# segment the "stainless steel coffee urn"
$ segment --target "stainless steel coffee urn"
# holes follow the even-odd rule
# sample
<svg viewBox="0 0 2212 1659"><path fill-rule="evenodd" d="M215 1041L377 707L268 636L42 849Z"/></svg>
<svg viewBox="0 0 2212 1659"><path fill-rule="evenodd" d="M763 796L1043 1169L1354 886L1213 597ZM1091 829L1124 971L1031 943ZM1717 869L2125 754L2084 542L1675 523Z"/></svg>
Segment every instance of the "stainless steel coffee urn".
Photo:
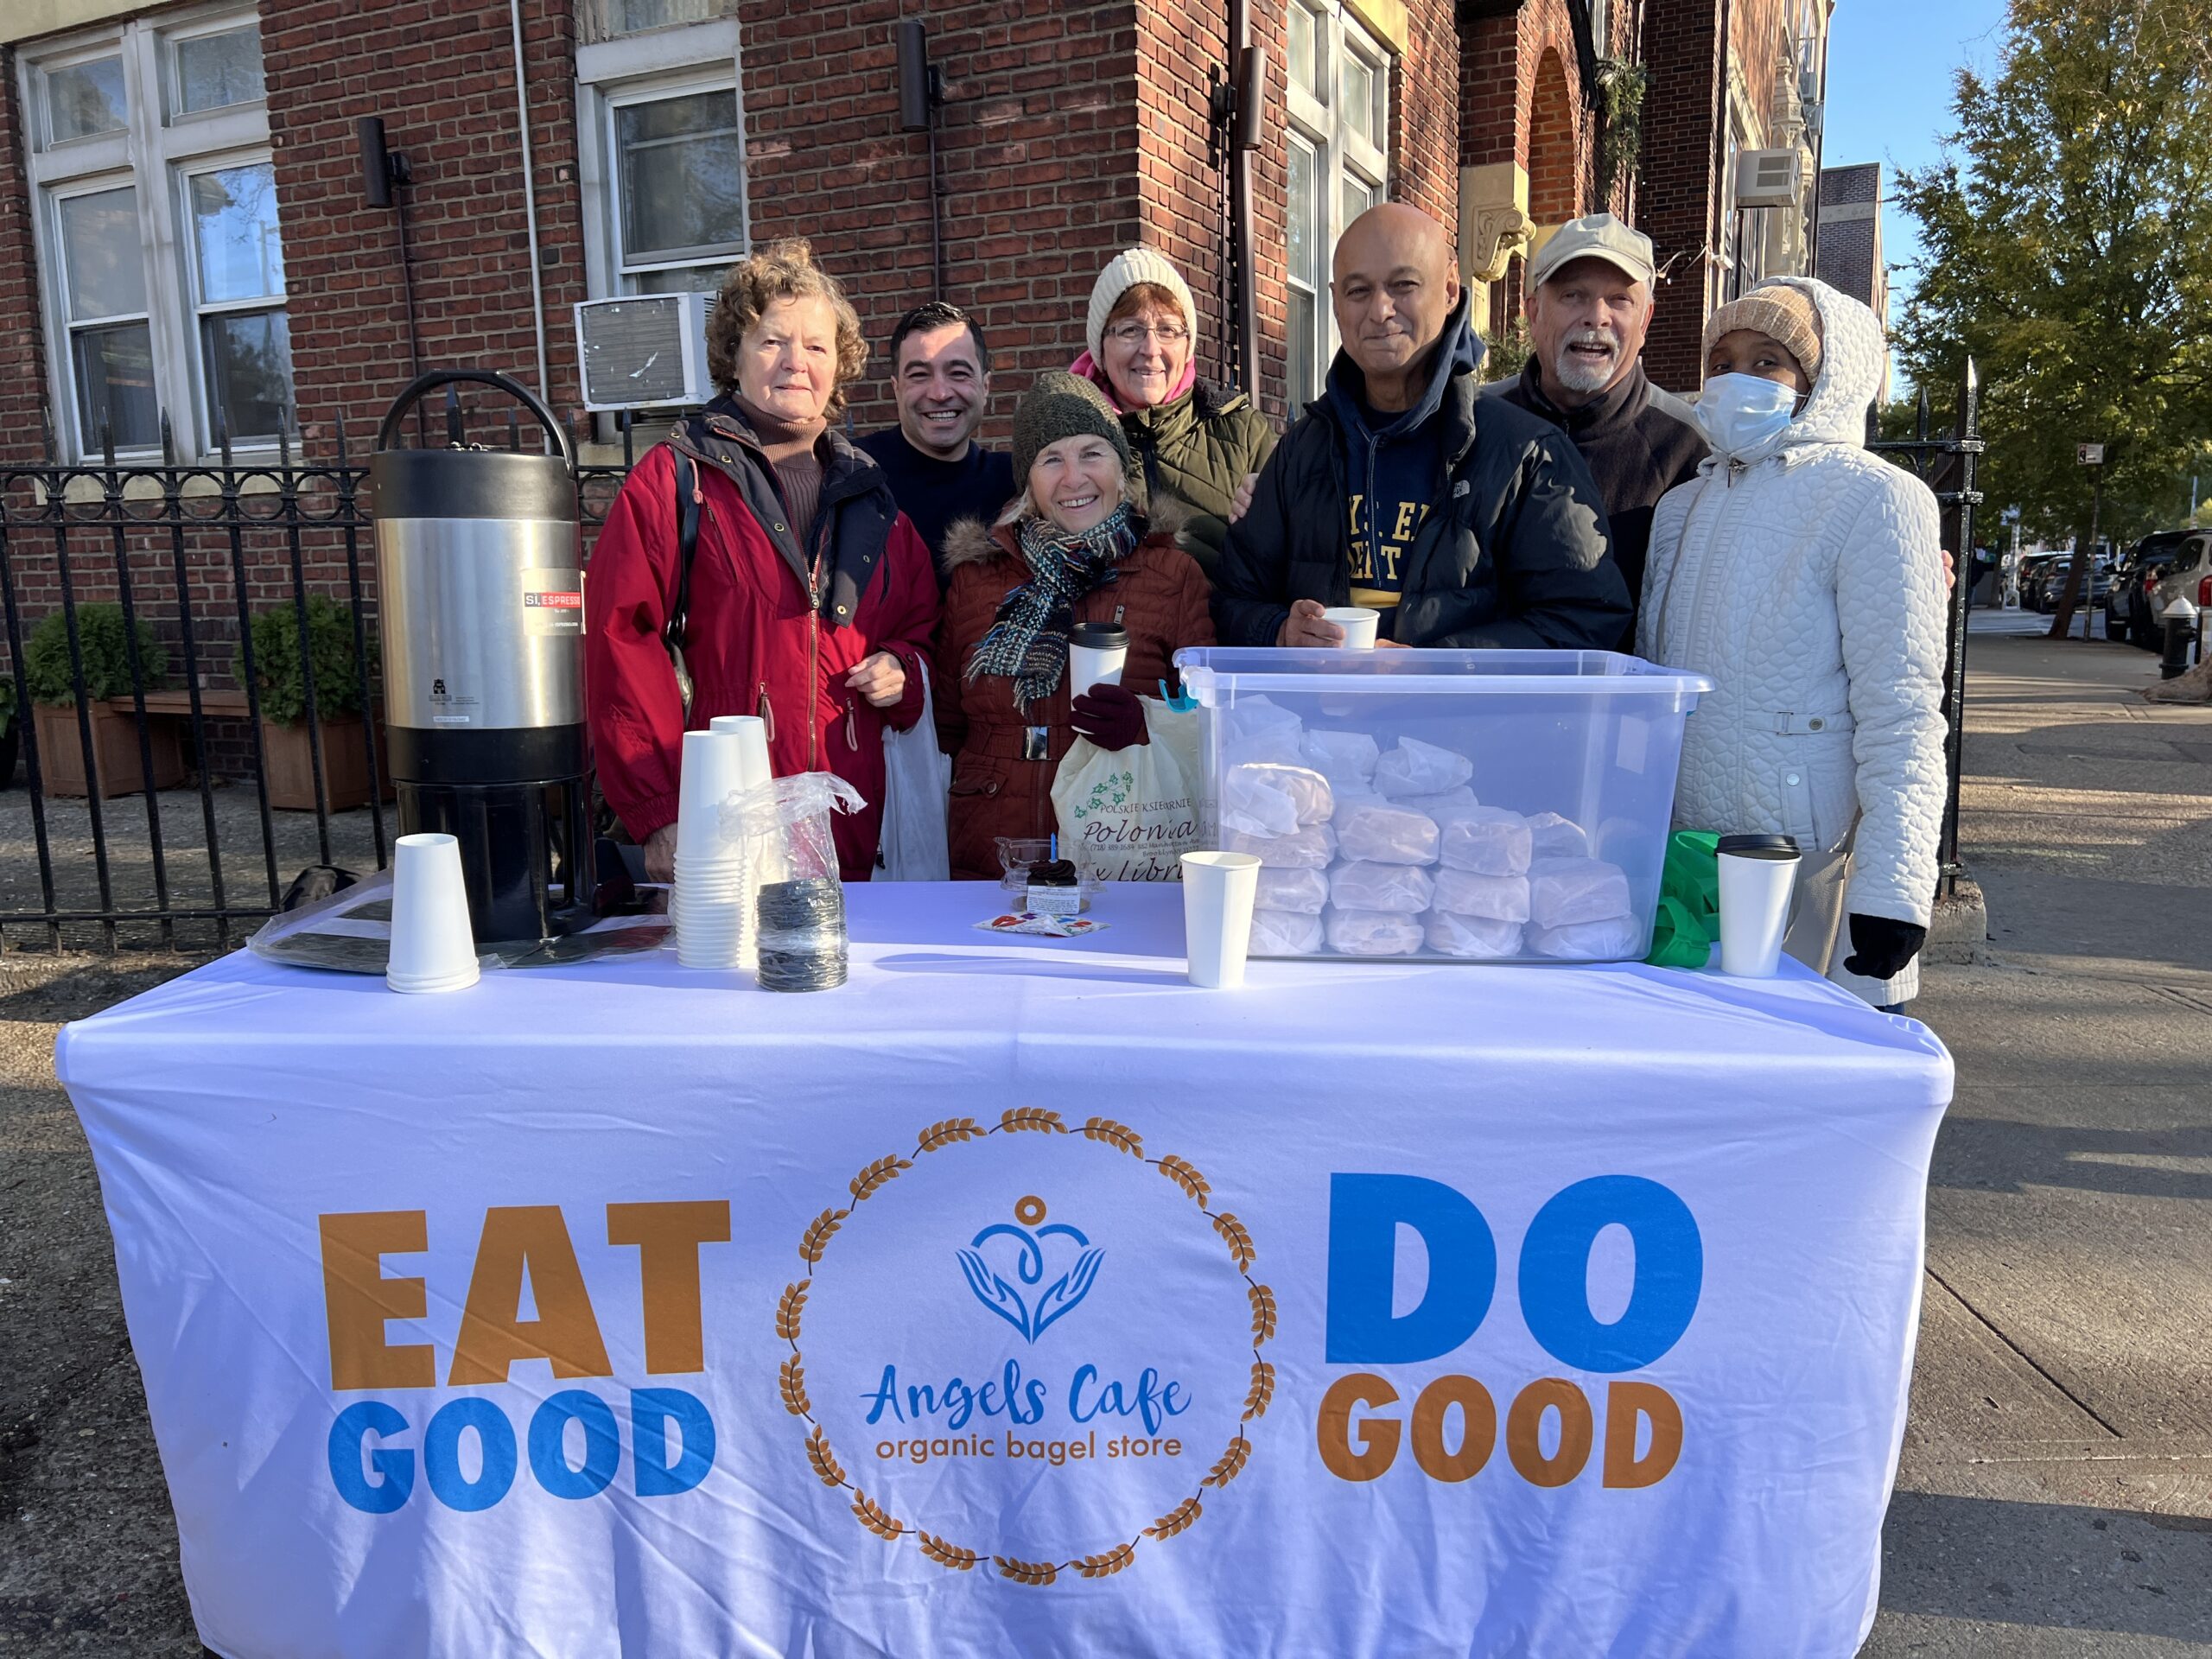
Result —
<svg viewBox="0 0 2212 1659"><path fill-rule="evenodd" d="M458 839L475 938L482 944L550 938L588 920L590 899L589 766L583 692L584 618L575 454L556 418L529 389L488 371L450 370L424 373L403 391L385 416L371 464L390 757L403 833L444 831ZM536 454L466 444L453 414L447 448L396 448L404 416L427 392L465 382L493 386L528 407L557 453Z"/></svg>

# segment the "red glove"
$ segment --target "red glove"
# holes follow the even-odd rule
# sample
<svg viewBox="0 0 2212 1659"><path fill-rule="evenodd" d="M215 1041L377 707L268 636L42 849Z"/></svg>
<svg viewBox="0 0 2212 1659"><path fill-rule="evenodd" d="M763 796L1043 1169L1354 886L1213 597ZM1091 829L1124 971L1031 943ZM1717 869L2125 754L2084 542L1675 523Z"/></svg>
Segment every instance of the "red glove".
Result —
<svg viewBox="0 0 2212 1659"><path fill-rule="evenodd" d="M1077 735L1090 740L1098 748L1111 752L1148 743L1148 732L1141 702L1136 694L1117 686L1102 683L1071 700L1071 725Z"/></svg>

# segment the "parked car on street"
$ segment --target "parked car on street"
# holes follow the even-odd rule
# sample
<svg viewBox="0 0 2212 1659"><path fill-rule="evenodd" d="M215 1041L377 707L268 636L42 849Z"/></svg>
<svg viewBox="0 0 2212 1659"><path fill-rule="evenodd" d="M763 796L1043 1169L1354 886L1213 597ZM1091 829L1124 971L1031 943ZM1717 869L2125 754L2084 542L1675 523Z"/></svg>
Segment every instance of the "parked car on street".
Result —
<svg viewBox="0 0 2212 1659"><path fill-rule="evenodd" d="M2200 613L2212 607L2212 532L2193 531L2175 555L2172 563L2151 596L2151 611L2154 624L2154 647L2163 647L2164 617L2167 609L2185 594Z"/></svg>
<svg viewBox="0 0 2212 1659"><path fill-rule="evenodd" d="M2106 602L2107 636L2115 641L2131 641L2146 649L2158 649L2160 643L2151 608L2152 594L2190 534L2188 531L2166 531L2149 534L2127 550L2116 566Z"/></svg>
<svg viewBox="0 0 2212 1659"><path fill-rule="evenodd" d="M2018 601L2023 608L2038 609L2044 579L2055 562L2064 556L2047 553L2023 556L2019 561L2015 572Z"/></svg>
<svg viewBox="0 0 2212 1659"><path fill-rule="evenodd" d="M2071 574L2073 554L2058 555L2043 574L2034 607L2042 613L2050 614L2056 612ZM2088 591L2082 601L2092 609L2101 606L2111 583L2111 567L2108 561L2092 559L2088 578Z"/></svg>

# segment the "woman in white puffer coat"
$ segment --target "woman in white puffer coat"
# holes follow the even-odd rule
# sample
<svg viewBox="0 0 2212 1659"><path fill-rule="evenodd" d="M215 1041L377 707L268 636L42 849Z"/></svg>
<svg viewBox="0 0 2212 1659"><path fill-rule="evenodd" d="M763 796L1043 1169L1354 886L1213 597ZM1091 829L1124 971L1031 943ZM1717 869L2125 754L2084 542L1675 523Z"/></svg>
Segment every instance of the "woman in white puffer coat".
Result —
<svg viewBox="0 0 2212 1659"><path fill-rule="evenodd" d="M1678 827L1792 836L1803 855L1787 951L1879 1007L1894 1007L1917 994L1917 957L1931 913L1946 779L1941 702L1945 614L1936 503L1924 484L1864 449L1866 410L1879 385L1885 341L1869 308L1816 280L1783 277L1716 310L1704 334L1707 384L1696 410L1714 450L1698 478L1668 493L1656 509L1638 632L1638 652L1650 660L1705 673L1717 683L1688 720L1675 815Z"/></svg>

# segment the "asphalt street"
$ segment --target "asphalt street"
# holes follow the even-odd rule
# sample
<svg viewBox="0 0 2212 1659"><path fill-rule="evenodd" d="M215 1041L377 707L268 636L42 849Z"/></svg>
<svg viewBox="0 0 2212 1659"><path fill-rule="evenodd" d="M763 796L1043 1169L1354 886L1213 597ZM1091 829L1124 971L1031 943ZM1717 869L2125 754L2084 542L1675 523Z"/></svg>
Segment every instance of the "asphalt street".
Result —
<svg viewBox="0 0 2212 1659"><path fill-rule="evenodd" d="M1865 1654L2018 1657L2212 1654L2212 709L2145 704L2132 694L2157 673L2150 654L2104 641L2044 642L2040 619L1994 616L1979 625L1972 646L1965 830L1967 855L1987 897L1993 938L1977 962L1931 967L1916 1014L1942 1036L1959 1060L1959 1095L1937 1145L1929 1206L1929 1268L1911 1418L1885 1536L1882 1615ZM96 1178L50 1058L58 1028L191 965L180 956L43 957L0 957L0 1655L197 1656L170 1517L119 1306ZM16 793L0 811L0 857L19 863L29 849L6 838Z"/></svg>

